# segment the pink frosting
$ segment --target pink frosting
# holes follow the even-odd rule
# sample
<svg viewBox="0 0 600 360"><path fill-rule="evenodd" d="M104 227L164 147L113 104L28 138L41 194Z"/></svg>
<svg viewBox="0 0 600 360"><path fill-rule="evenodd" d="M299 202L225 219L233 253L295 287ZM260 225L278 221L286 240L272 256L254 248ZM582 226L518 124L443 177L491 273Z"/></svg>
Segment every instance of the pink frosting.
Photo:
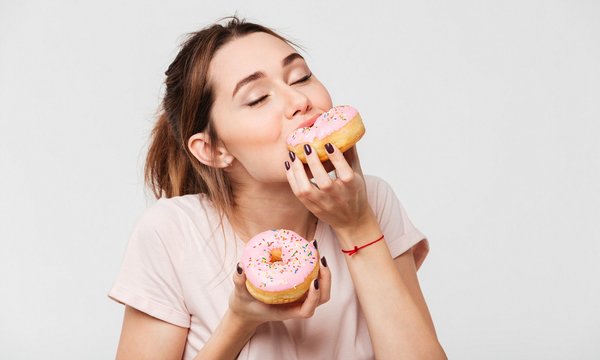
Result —
<svg viewBox="0 0 600 360"><path fill-rule="evenodd" d="M312 143L315 138L323 138L346 125L358 112L353 106L344 105L334 107L328 111L320 115L312 126L297 129L287 137L287 143L292 146L305 143Z"/></svg>
<svg viewBox="0 0 600 360"><path fill-rule="evenodd" d="M317 252L313 244L309 242L293 231L284 229L270 230L258 234L248 241L244 249L241 260L247 279L256 287L269 292L281 291L292 288L304 282L306 278L313 270L317 261ZM271 262L271 250L281 248L281 261Z"/></svg>

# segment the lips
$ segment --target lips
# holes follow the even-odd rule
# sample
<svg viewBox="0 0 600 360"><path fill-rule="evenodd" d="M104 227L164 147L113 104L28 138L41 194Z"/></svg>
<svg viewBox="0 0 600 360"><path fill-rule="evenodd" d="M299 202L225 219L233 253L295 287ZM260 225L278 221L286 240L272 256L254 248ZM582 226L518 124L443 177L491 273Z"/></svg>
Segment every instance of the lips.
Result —
<svg viewBox="0 0 600 360"><path fill-rule="evenodd" d="M302 128L311 127L322 114L316 114L305 121L301 123L298 129Z"/></svg>

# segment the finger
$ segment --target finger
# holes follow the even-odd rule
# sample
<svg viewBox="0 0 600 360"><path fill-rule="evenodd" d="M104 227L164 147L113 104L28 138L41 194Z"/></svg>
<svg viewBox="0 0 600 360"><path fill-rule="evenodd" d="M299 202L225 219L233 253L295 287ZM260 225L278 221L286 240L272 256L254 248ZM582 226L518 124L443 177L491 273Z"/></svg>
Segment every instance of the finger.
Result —
<svg viewBox="0 0 600 360"><path fill-rule="evenodd" d="M289 172L293 173L296 190L294 193L297 197L308 197L312 191L316 190L310 182L308 178L302 162L298 158L297 160L294 153L290 151L291 167Z"/></svg>
<svg viewBox="0 0 600 360"><path fill-rule="evenodd" d="M326 144L326 152L332 164L334 165L337 177L337 178L346 183L351 181L354 177L354 172L352 168L348 163L345 158L343 154L336 146L331 144Z"/></svg>
<svg viewBox="0 0 600 360"><path fill-rule="evenodd" d="M319 305L325 303L330 300L331 282L331 273L326 260L325 255L321 259L321 264L319 272L319 280L320 296Z"/></svg>
<svg viewBox="0 0 600 360"><path fill-rule="evenodd" d="M360 162L356 145L343 154L349 153L350 161L350 165L354 171L362 176L364 176L361 166Z"/></svg>
<svg viewBox="0 0 600 360"><path fill-rule="evenodd" d="M321 293L320 288L320 281L317 277L312 283L309 289L308 295L302 304L299 310L299 317L308 318L312 317L314 313L317 306L319 305Z"/></svg>
<svg viewBox="0 0 600 360"><path fill-rule="evenodd" d="M297 186L295 177L293 171L291 170L291 166L290 161L285 161L284 165L286 170L286 175L288 182L289 183L293 193L296 194L298 191L298 186Z"/></svg>
<svg viewBox="0 0 600 360"><path fill-rule="evenodd" d="M247 289L245 284L246 282L246 278L245 273L242 268L240 263L239 262L236 266L236 271L234 271L233 276L233 281L237 291L241 291L243 293L247 293Z"/></svg>
<svg viewBox="0 0 600 360"><path fill-rule="evenodd" d="M308 198L309 193L314 190L314 187L307 178L302 162L298 159L296 159L296 155L290 151L289 153L290 161L285 161L286 176L291 188L293 192L309 210L318 208L313 200ZM298 182L296 172L301 172L305 177L301 178L302 189Z"/></svg>
<svg viewBox="0 0 600 360"><path fill-rule="evenodd" d="M319 159L317 152L308 144L304 144L304 150L308 165L314 178L314 180L319 189L324 190L330 188L332 183L331 179Z"/></svg>

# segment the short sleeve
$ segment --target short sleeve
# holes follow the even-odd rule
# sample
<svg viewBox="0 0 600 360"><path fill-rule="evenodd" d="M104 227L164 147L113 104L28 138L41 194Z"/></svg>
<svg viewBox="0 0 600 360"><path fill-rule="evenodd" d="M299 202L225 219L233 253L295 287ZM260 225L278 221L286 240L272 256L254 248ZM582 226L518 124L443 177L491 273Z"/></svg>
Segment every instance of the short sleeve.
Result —
<svg viewBox="0 0 600 360"><path fill-rule="evenodd" d="M161 199L145 211L141 218L136 225L130 237L117 278L108 295L113 300L130 306L159 319L181 327L190 327L190 315L186 307L183 295L180 276L184 257L184 246L174 207L170 207Z"/></svg>
<svg viewBox="0 0 600 360"><path fill-rule="evenodd" d="M380 225L393 258L395 258L412 248L417 269L419 269L429 252L429 243L425 235L418 230L410 220L406 211L389 184L380 178L373 176L365 176L369 201L375 213Z"/></svg>

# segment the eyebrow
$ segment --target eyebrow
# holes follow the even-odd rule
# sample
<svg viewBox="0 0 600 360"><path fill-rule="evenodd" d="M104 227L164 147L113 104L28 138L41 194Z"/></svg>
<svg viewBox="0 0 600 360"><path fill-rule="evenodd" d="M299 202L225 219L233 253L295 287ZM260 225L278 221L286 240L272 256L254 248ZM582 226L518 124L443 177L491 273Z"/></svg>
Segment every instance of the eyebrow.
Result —
<svg viewBox="0 0 600 360"><path fill-rule="evenodd" d="M294 52L287 56L282 60L282 67L284 67L288 65L292 62L297 59L305 59L298 53Z"/></svg>
<svg viewBox="0 0 600 360"><path fill-rule="evenodd" d="M246 85L251 82L259 79L265 77L265 73L258 71L244 78L237 83L232 94L233 98L240 88ZM298 53L295 52L290 54L283 59L281 63L282 67L286 67L296 59L305 59Z"/></svg>

